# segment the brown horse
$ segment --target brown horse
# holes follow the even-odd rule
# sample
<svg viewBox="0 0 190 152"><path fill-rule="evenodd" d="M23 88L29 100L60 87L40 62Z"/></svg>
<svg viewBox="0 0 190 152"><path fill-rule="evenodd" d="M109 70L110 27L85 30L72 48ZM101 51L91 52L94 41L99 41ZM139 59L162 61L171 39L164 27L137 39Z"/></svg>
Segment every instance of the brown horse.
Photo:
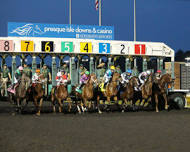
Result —
<svg viewBox="0 0 190 152"><path fill-rule="evenodd" d="M94 95L94 84L98 85L97 84L97 78L95 74L91 74L89 79L85 85L84 86L82 90L82 97L83 103L86 109L87 105L87 101L89 101L93 99ZM89 109L91 106L91 102L89 102L89 107L88 105ZM81 106L83 106L82 104Z"/></svg>
<svg viewBox="0 0 190 152"><path fill-rule="evenodd" d="M171 85L173 82L173 81L170 74L166 73L168 74L161 75L163 76L159 79L161 80L158 80L158 83L155 83L154 81L153 88L153 94L155 99L156 107L156 112L159 112L158 105L158 96L160 96L160 95L164 97L165 105L165 110L169 109L168 108L167 93L167 85Z"/></svg>
<svg viewBox="0 0 190 152"><path fill-rule="evenodd" d="M95 74L91 74L88 81L87 82L82 89L82 94L81 94L76 91L76 87L78 86L72 88L73 91L72 91L76 98L75 100L77 101L76 103L77 109L79 113L80 115L81 113L81 108L83 113L84 112L87 111L87 101L90 101L93 97L94 99L94 85L95 83L97 86L98 81L97 83L97 78ZM89 109L91 106L91 102L89 102L89 107L88 105Z"/></svg>
<svg viewBox="0 0 190 152"><path fill-rule="evenodd" d="M134 76L129 80L129 84L128 82L124 87L124 91L120 94L120 98L123 100L123 105L122 109L123 108L122 112L124 112L125 105L126 105L128 101L134 101L132 102L133 104L133 110L134 108L135 101L134 100L134 95L135 89L134 91L135 86L137 89L138 85L139 87L138 78Z"/></svg>
<svg viewBox="0 0 190 152"><path fill-rule="evenodd" d="M34 105L35 105L37 111L36 114L38 116L40 116L42 104L43 103L44 91L43 86L44 76L42 75L39 76L39 80L38 82L34 84L33 82L32 86L27 90L29 91L27 91L29 96L27 97L29 97L34 101Z"/></svg>
<svg viewBox="0 0 190 152"><path fill-rule="evenodd" d="M112 96L113 97L115 102L117 101L118 97L117 98L118 90L118 82L119 82L121 78L119 73L115 72L113 75L111 82L107 84L106 89L104 92L99 91L99 93L97 93L97 104L99 113L102 113L99 107L100 101L100 97L102 96L107 98L108 104L110 104L111 100Z"/></svg>
<svg viewBox="0 0 190 152"><path fill-rule="evenodd" d="M139 103L143 104L143 108L144 106L144 104L149 101L151 101L152 96L152 92L153 80L153 74L151 73L148 77L148 78L144 84L142 85L141 90L141 99L142 101L138 103L141 104Z"/></svg>
<svg viewBox="0 0 190 152"><path fill-rule="evenodd" d="M56 101L58 101L59 107L59 112L61 113L63 108L63 104L62 102L67 99L68 95L67 87L63 84L60 84L59 86L52 88L51 93L51 99L53 107L53 111L54 113L56 112L56 108L55 107ZM69 112L71 109L71 104L69 101Z"/></svg>
<svg viewBox="0 0 190 152"><path fill-rule="evenodd" d="M23 73L20 80L18 85L15 89L15 95L13 95L16 101L17 109L20 114L21 110L22 106L21 108L21 102L24 101L22 102L26 104L27 96L27 89L29 89L25 87L27 87L27 82L29 85L31 81L29 77L28 77Z"/></svg>

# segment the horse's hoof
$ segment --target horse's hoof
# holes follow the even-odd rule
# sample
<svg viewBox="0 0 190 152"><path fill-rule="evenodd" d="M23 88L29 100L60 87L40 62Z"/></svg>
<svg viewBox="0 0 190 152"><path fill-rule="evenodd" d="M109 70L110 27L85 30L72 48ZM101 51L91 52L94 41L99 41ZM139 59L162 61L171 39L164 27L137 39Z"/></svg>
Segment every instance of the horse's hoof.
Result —
<svg viewBox="0 0 190 152"><path fill-rule="evenodd" d="M160 111L156 110L157 113Z"/></svg>
<svg viewBox="0 0 190 152"><path fill-rule="evenodd" d="M97 113L102 114L102 112L100 111Z"/></svg>
<svg viewBox="0 0 190 152"><path fill-rule="evenodd" d="M10 115L15 116L17 114L14 112Z"/></svg>
<svg viewBox="0 0 190 152"><path fill-rule="evenodd" d="M168 106L169 105L165 106L165 110L168 110Z"/></svg>
<svg viewBox="0 0 190 152"><path fill-rule="evenodd" d="M40 113L36 113L36 116L40 116Z"/></svg>
<svg viewBox="0 0 190 152"><path fill-rule="evenodd" d="M122 114L123 113L126 111L122 110Z"/></svg>

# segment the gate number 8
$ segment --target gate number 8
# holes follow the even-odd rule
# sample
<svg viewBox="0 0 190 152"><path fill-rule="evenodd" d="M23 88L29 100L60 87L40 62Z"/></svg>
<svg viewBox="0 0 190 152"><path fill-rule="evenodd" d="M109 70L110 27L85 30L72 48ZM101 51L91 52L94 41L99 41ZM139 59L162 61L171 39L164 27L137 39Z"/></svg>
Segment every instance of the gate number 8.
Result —
<svg viewBox="0 0 190 152"><path fill-rule="evenodd" d="M9 51L10 47L9 49L9 41L5 41L4 44L4 49L5 51Z"/></svg>

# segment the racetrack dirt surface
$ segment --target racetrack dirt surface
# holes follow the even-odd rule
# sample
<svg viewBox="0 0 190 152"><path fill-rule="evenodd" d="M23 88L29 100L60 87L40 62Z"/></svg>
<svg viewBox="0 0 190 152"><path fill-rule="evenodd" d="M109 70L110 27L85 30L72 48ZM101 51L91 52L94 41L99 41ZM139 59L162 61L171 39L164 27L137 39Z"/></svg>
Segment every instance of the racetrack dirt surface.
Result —
<svg viewBox="0 0 190 152"><path fill-rule="evenodd" d="M25 114L12 116L10 112L11 110L10 106L6 103L0 103L0 152L73 152L129 152L190 152L190 110L184 110L180 111L176 110L166 111L162 111L159 113L155 113L154 111L126 112L125 113L115 112L104 113L100 115L96 113L89 113L80 115L78 114L54 114L45 110L43 112L39 118L30 112Z"/></svg>

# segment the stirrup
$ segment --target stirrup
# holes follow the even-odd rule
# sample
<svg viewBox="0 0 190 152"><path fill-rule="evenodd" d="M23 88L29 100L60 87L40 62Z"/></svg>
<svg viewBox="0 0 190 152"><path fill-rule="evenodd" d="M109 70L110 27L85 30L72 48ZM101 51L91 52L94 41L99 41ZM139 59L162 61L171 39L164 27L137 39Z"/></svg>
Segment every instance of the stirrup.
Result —
<svg viewBox="0 0 190 152"><path fill-rule="evenodd" d="M76 88L76 91L81 94L83 92L78 88Z"/></svg>

